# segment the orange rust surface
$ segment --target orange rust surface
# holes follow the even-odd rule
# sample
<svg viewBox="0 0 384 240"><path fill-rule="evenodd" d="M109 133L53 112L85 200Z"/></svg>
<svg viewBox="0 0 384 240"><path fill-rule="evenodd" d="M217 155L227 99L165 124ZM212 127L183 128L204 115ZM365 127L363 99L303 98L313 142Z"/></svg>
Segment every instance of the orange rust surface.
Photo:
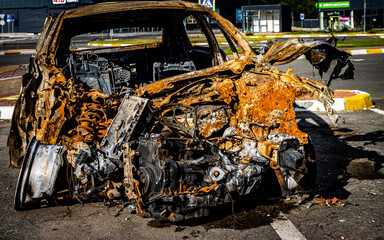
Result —
<svg viewBox="0 0 384 240"><path fill-rule="evenodd" d="M280 76L275 74L267 73L262 74L258 73L248 73L236 82L236 88L238 92L239 104L238 110L236 114L237 125L238 131L242 131L246 135L252 137L251 131L249 125L252 123L261 126L265 126L271 129L271 132L276 132L290 136L297 136L303 143L307 143L307 135L299 130L295 120L295 113L293 107L293 100L294 102L296 92L295 87L280 80ZM239 129L239 124L245 123L248 128Z"/></svg>
<svg viewBox="0 0 384 240"><path fill-rule="evenodd" d="M326 207L337 206L335 207L341 206L341 207L345 206L346 202L336 197L331 198L327 198L321 197L319 198L314 198L312 201L316 204L317 204L321 206L328 206Z"/></svg>
<svg viewBox="0 0 384 240"><path fill-rule="evenodd" d="M226 105L234 104L237 106L236 113L232 114L230 109L225 113L219 113L214 111L204 118L199 127L201 137L209 137L213 132L222 128L228 123L236 128L238 132L243 135L261 140L269 133L280 133L285 135L298 137L303 144L307 143L307 134L300 131L295 120L295 113L292 105L296 95L296 86L292 83L296 80L291 75L279 72L275 73L267 69L261 71L245 72L236 78L220 78L212 76L200 81L197 81L187 85L181 86L186 81L180 76L159 81L148 85L138 90L145 91L146 94L160 92L161 87L172 89L177 88L174 86L180 86L181 88L163 98L157 99L154 108L170 103L178 103L187 105L219 103ZM253 126L260 126L263 130L252 132Z"/></svg>
<svg viewBox="0 0 384 240"><path fill-rule="evenodd" d="M207 116L201 124L199 124L199 130L201 135L206 138L211 136L212 134L213 133L223 128L228 122L228 118L226 113L225 110L221 109L221 110L213 112L213 113Z"/></svg>
<svg viewBox="0 0 384 240"><path fill-rule="evenodd" d="M114 47L99 47L96 49L88 50L90 49L80 50L75 50L71 51L74 52L77 56L81 56L83 53L88 52L96 53L106 51L104 50L113 48L116 51L129 51L147 49L156 48L158 47L158 43L152 43L150 44L139 44L130 46Z"/></svg>

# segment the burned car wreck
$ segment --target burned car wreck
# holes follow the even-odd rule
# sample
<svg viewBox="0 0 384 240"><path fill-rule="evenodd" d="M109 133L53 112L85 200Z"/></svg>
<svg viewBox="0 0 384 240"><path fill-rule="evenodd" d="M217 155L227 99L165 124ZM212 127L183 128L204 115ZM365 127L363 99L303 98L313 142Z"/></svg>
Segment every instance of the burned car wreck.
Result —
<svg viewBox="0 0 384 240"><path fill-rule="evenodd" d="M305 54L313 65L328 70L330 61L335 59L347 66L348 54L323 41L305 42L295 39L272 45L264 56L257 54L233 25L216 13L199 4L177 1L145 2L104 3L66 11L55 17L48 16L27 74L23 75L23 88L15 109L8 141L12 167L21 167L15 197L15 209L26 209L28 203L45 199L72 198L84 203L97 196L112 199L120 198L135 206L139 215L176 221L209 215L209 208L222 205L239 197L250 195L260 184L277 184L283 196L313 189L316 181L316 162L308 134L300 130L295 120L294 99L308 93L323 103L331 119L336 122L338 117L331 107L333 102L331 90L320 82L293 75L293 69L283 72L270 65L288 63ZM73 37L81 34L122 27L155 27L161 29L162 37L155 43L118 47L71 49L70 42ZM207 40L207 46L192 45L183 23L190 15L196 20ZM221 31L233 53L231 58L222 51L209 23L214 22ZM266 175L273 177L276 181L268 183Z"/></svg>

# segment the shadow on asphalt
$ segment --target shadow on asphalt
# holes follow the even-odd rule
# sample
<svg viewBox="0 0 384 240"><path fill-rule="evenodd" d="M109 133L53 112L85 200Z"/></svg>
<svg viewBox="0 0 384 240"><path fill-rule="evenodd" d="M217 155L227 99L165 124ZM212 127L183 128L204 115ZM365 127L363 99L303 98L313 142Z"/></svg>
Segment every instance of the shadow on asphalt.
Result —
<svg viewBox="0 0 384 240"><path fill-rule="evenodd" d="M351 194L343 188L351 177L347 170L347 168L353 160L362 159L366 159L375 162L377 166L384 162L384 157L375 151L371 151L364 147L364 145L373 144L384 141L384 131L377 131L361 134L351 129L340 126L331 126L319 116L314 113L307 112L303 118L298 117L298 125L308 133L315 148L316 158L318 162L318 194L326 199L331 199L335 197L344 200L348 198ZM359 142L364 141L363 146L355 147L348 144L348 142ZM367 178L375 178L374 174L365 176Z"/></svg>

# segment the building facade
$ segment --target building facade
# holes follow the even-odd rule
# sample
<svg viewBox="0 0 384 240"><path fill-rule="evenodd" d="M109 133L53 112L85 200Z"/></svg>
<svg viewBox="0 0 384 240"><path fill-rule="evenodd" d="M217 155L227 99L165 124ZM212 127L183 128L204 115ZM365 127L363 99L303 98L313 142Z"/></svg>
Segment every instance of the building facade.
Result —
<svg viewBox="0 0 384 240"><path fill-rule="evenodd" d="M246 6L242 6L242 31L245 33L257 33L261 32L265 33L270 32L284 32L291 31L291 14L290 7L286 6L278 5L250 5Z"/></svg>
<svg viewBox="0 0 384 240"><path fill-rule="evenodd" d="M347 1L335 0L319 0L318 6L319 12L320 29L326 29L330 28L336 30L346 28L363 29L364 25L364 8L365 10L365 25L366 29L375 28L383 28L384 26L383 12L384 6L384 0L351 0Z"/></svg>
<svg viewBox="0 0 384 240"><path fill-rule="evenodd" d="M0 15L5 14L4 19L6 22L2 29L2 31L6 33L11 32L20 32L39 33L41 30L47 15L60 13L61 11L86 5L96 3L110 1L120 1L118 0L0 0ZM245 0L210 0L215 2L215 10L238 27L241 28L241 6L248 4L253 1ZM6 19L6 16L12 17L7 23ZM198 2L198 0L185 0L192 2ZM239 16L239 11L240 13L240 19Z"/></svg>
<svg viewBox="0 0 384 240"><path fill-rule="evenodd" d="M48 14L55 14L59 13L64 10L86 5L92 3L92 0L0 0L0 14L4 14L5 25L3 25L2 32L8 33L9 32L20 32L39 33L41 30L44 23L45 19Z"/></svg>

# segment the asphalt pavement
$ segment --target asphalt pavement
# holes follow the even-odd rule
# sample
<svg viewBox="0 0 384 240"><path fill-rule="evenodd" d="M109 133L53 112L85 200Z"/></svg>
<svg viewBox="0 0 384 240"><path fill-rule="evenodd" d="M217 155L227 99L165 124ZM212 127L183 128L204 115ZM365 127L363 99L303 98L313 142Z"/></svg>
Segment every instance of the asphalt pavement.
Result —
<svg viewBox="0 0 384 240"><path fill-rule="evenodd" d="M290 222L294 228L306 239L384 239L384 217L383 213L384 191L384 181L379 174L367 177L355 176L348 169L353 161L368 161L376 163L370 171L367 164L364 170L374 172L384 161L384 123L382 114L371 110L351 112L340 112L341 117L346 121L336 126L331 125L325 113L302 112L297 114L298 125L309 133L314 145L319 165L318 184L321 191L316 196L292 197L282 202L274 201L244 213L236 209L232 209L236 214L223 218L175 224L140 218L122 205L106 207L102 202L88 203L83 206L79 204L54 205L21 212L13 210L13 197L19 169L8 169L9 160L6 141L9 130L9 121L0 120L0 193L0 212L0 239L118 239L281 239L275 224L283 219L286 223ZM377 108L384 109L384 54L355 55L351 58L356 68L354 80L334 80L331 85L331 89L342 89L361 90L370 93ZM17 91L23 69L18 66L28 63L29 55L9 55L0 57L0 70L1 74L0 90L10 94ZM295 74L315 79L321 79L304 58L288 65L295 68ZM284 214L277 219L268 219L271 209L276 209ZM309 197L304 204L299 204L305 197ZM289 66L278 66L284 70ZM17 82L12 77L19 77ZM325 79L330 76L326 74ZM14 86L9 85L13 82Z"/></svg>
<svg viewBox="0 0 384 240"><path fill-rule="evenodd" d="M348 90L359 90L369 93L376 107L384 110L384 66L383 68L384 60L384 54L373 54L369 55L362 55L352 56L351 60L354 65L356 70L354 71L355 75L353 80L343 80L339 79L333 80L330 86L331 90L343 89ZM321 78L317 70L313 68L307 60L303 59L299 59L289 64L277 66L282 70L286 70L290 67L295 69L294 73L302 77L307 77L311 79L320 80ZM330 71L324 74L323 79L329 79Z"/></svg>
<svg viewBox="0 0 384 240"><path fill-rule="evenodd" d="M243 206L252 209L244 212L236 206L231 209L235 214L224 217L216 217L174 224L141 217L134 215L131 209L122 205L106 205L102 202L93 202L84 204L74 203L44 205L40 208L24 211L14 211L13 206L13 198L19 169L8 169L9 160L6 141L9 130L9 121L0 120L0 190L0 239L195 239L294 239L287 228L303 236L299 239L357 239L384 239L384 205L384 179L358 179L348 174L347 167L352 161L368 159L374 162L383 162L384 154L384 122L379 114L368 110L342 113L346 123L333 127L324 113L298 113L298 124L309 133L319 162L318 173L318 182L321 191L316 196L293 196L283 201L271 200L263 204L255 203L251 206ZM270 218L277 212L284 213L277 218Z"/></svg>

